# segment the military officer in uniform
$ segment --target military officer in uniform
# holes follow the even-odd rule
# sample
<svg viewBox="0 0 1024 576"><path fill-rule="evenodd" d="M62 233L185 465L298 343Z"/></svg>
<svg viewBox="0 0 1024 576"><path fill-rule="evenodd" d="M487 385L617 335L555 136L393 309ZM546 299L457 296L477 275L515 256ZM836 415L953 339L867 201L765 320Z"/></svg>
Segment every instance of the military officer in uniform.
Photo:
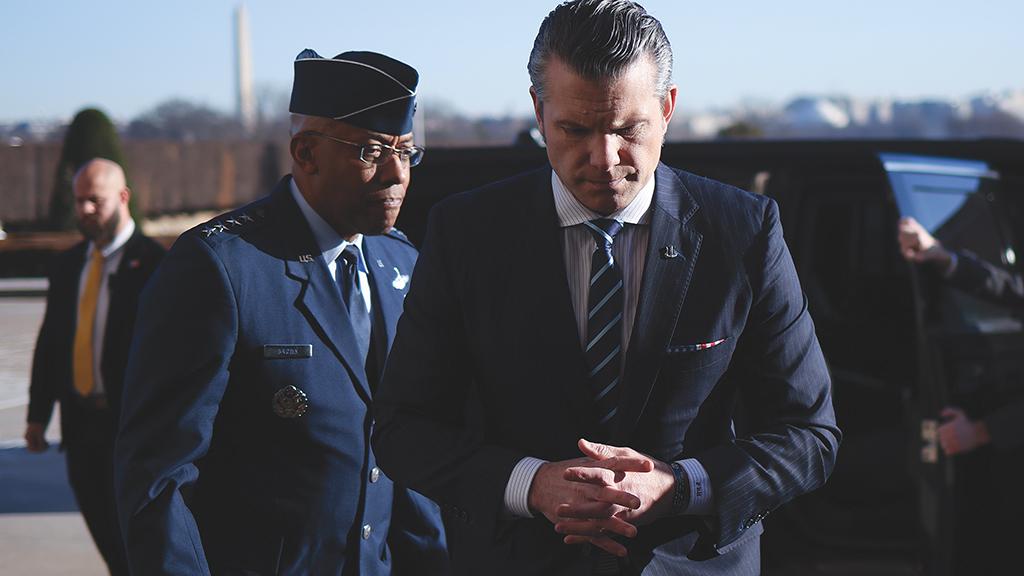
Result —
<svg viewBox="0 0 1024 576"><path fill-rule="evenodd" d="M119 509L132 571L139 574L444 574L449 568L438 508L431 501L393 482L379 470L370 447L372 396L390 346L417 252L394 226L412 169L423 156L411 133L418 73L406 64L374 52L347 52L328 59L306 49L297 57L290 109L293 115L291 143L292 170L267 197L199 226L180 237L144 294L125 384L123 417L115 454Z"/></svg>

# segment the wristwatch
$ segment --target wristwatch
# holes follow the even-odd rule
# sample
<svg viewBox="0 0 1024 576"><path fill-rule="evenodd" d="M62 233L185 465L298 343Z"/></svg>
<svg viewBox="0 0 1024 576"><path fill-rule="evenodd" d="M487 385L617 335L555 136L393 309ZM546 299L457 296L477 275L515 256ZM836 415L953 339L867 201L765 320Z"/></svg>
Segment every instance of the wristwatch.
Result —
<svg viewBox="0 0 1024 576"><path fill-rule="evenodd" d="M674 461L670 463L675 482L671 509L672 515L683 515L689 507L690 499L690 490L688 476L680 463Z"/></svg>

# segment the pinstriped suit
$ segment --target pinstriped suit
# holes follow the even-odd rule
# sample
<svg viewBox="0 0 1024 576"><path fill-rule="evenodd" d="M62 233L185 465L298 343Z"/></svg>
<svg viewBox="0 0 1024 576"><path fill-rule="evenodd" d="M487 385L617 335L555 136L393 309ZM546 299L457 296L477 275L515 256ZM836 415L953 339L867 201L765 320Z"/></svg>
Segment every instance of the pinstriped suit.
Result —
<svg viewBox="0 0 1024 576"><path fill-rule="evenodd" d="M824 483L834 464L840 436L832 409L829 377L782 233L774 201L661 165L657 168L648 246L635 321L626 356L621 398L611 443L633 448L664 461L695 457L708 472L715 497L715 516L666 518L644 527L629 545L630 574L757 574L760 518L783 503ZM568 288L548 169L542 169L448 199L435 208L383 382L376 398L375 452L386 472L438 501L447 517L449 548L456 573L532 574L588 574L589 565L582 547L566 546L546 518L511 519L502 507L504 491L514 465L526 455L556 461L579 456L575 443L585 429L590 407L583 356ZM674 246L677 257L661 257L665 246ZM724 342L708 349L695 345L719 340ZM747 409L738 417L737 400Z"/></svg>

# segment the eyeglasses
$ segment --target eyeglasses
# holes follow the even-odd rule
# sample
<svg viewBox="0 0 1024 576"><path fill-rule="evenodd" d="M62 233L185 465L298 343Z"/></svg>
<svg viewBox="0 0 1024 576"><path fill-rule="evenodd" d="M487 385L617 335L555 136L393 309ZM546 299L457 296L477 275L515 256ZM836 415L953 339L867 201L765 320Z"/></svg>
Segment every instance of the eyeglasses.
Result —
<svg viewBox="0 0 1024 576"><path fill-rule="evenodd" d="M425 152L424 148L417 146L398 148L383 144L361 144L340 139L318 131L308 130L296 134L296 136L309 135L319 136L340 143L345 144L359 148L359 159L367 165L379 165L388 161L396 153L402 163L410 167L417 166L422 160Z"/></svg>

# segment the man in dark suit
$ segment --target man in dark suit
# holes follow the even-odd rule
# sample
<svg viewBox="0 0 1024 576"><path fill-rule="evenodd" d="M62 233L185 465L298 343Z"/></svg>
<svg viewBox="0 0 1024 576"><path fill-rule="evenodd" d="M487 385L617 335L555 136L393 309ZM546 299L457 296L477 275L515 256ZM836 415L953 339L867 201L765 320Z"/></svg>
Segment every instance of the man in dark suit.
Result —
<svg viewBox="0 0 1024 576"><path fill-rule="evenodd" d="M1009 382L995 384L988 382L967 396L986 396L986 408L969 410L953 403L942 408L939 415L943 420L936 430L940 446L946 455L957 458L955 494L957 528L965 531L957 536L957 541L982 542L991 545L992 553L980 558L963 555L957 557L955 572L976 575L1005 573L1005 567L1016 561L1015 546L1019 532L1019 520L1024 509L1024 496L1020 489L1024 475L1024 402L1019 383ZM1020 275L981 259L967 251L947 248L913 217L902 217L897 224L897 236L901 254L907 261L921 264L935 272L948 285L971 295L1006 307L1019 310L1024 306L1024 280ZM955 381L950 387L950 395L960 396ZM981 333L974 335L981 341L987 336Z"/></svg>
<svg viewBox="0 0 1024 576"><path fill-rule="evenodd" d="M659 164L660 148L675 105L671 50L659 22L634 3L622 0L584 0L560 4L541 25L530 60L533 100L552 166L444 200L433 210L414 281L377 400L374 444L382 469L439 502L445 515L454 571L465 574L758 574L760 519L790 499L823 484L833 468L839 439L831 403L830 380L772 201Z"/></svg>
<svg viewBox="0 0 1024 576"><path fill-rule="evenodd" d="M947 249L911 216L899 220L897 236L902 256L909 261L928 265L936 269L950 285L978 297L1012 308L1024 309L1024 278L978 258L973 254ZM973 420L960 406L946 406L940 414L945 421L937 430L941 446L946 454L953 455L970 452L992 443L1001 451L1024 446L1024 399L1019 398Z"/></svg>
<svg viewBox="0 0 1024 576"><path fill-rule="evenodd" d="M132 570L139 574L329 574L334 575L443 574L448 571L444 537L437 505L393 482L378 469L370 446L371 400L391 342L417 251L394 226L414 166L423 156L411 133L418 76L413 68L381 54L349 51L328 60L307 49L296 60L292 100L291 171L267 197L188 231L177 241L142 298L138 331L129 363L116 459L119 505Z"/></svg>
<svg viewBox="0 0 1024 576"><path fill-rule="evenodd" d="M30 400L25 438L29 451L40 452L48 449L44 434L57 400L61 405L62 445L66 453L69 481L90 532L112 574L128 574L124 550L117 521L113 479L113 451L124 375L140 292L165 252L160 245L140 233L127 209L130 195L122 168L108 159L94 159L81 166L73 180L77 224L85 240L57 256L49 280L46 311L35 351L30 388Z"/></svg>

